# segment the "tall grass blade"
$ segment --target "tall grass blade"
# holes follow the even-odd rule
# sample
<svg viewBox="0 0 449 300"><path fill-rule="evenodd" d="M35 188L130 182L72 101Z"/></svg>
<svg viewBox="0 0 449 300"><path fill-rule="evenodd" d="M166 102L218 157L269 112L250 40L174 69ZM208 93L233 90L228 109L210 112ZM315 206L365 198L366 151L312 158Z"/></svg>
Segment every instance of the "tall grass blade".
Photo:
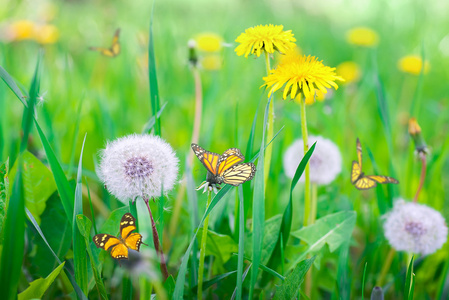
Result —
<svg viewBox="0 0 449 300"><path fill-rule="evenodd" d="M272 99L270 96L265 111L263 125L262 138L258 161L257 170L254 181L253 210L253 266L251 274L249 297L249 299L253 299L254 289L256 284L262 251L261 246L263 242L263 236L265 221L265 198L264 175L264 160L265 140L265 136L267 124L269 106Z"/></svg>
<svg viewBox="0 0 449 300"><path fill-rule="evenodd" d="M28 106L25 100L26 98L14 80L4 68L0 66L0 76L6 84L26 108Z"/></svg>
<svg viewBox="0 0 449 300"><path fill-rule="evenodd" d="M86 245L85 240L79 229L78 228L76 215L83 215L82 194L82 158L86 137L85 135L82 146L80 156L78 167L77 182L75 192L74 211L72 228L73 232L73 251L74 255L75 277L76 281L81 288L81 289L87 296L88 292L88 282L86 248L89 245Z"/></svg>
<svg viewBox="0 0 449 300"><path fill-rule="evenodd" d="M404 299L409 300L413 300L414 290L415 276L413 268L414 259L413 255L412 257L407 270L405 284L404 295Z"/></svg>
<svg viewBox="0 0 449 300"><path fill-rule="evenodd" d="M145 124L143 129L142 132L143 133L150 133L153 128L154 127L156 123L156 119L155 116L152 116L149 121ZM167 104L167 102L165 102L161 107L158 112L157 115L157 119L159 119L161 115Z"/></svg>
<svg viewBox="0 0 449 300"><path fill-rule="evenodd" d="M54 270L45 278L40 278L31 282L29 287L18 295L18 299L20 300L33 299L38 299L42 298L44 294L59 274L64 266L65 262L61 264Z"/></svg>
<svg viewBox="0 0 449 300"><path fill-rule="evenodd" d="M153 2L153 3L149 29L149 54L148 58L149 80L150 96L152 112L155 119L155 135L161 135L161 125L160 118L157 117L157 113L160 109L159 99L159 94L156 69L155 54L153 34L154 7L155 0Z"/></svg>
<svg viewBox="0 0 449 300"><path fill-rule="evenodd" d="M237 279L237 291L236 289L237 300L242 300L243 284L243 277L242 279L243 274L244 252L244 245L245 223L244 202L243 187L238 187L239 205L239 240L238 256Z"/></svg>

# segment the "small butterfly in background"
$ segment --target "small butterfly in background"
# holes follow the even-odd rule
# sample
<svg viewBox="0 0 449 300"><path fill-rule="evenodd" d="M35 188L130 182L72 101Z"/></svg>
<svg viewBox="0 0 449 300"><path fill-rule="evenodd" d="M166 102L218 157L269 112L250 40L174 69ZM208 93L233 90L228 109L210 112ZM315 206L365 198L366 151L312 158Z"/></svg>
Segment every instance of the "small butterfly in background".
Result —
<svg viewBox="0 0 449 300"><path fill-rule="evenodd" d="M117 29L115 32L113 39L112 44L110 48L94 47L89 47L89 50L97 51L104 55L104 56L111 57L116 57L120 52L121 46L119 42L119 39L120 29Z"/></svg>
<svg viewBox="0 0 449 300"><path fill-rule="evenodd" d="M393 183L397 184L399 181L391 177L384 176L378 175L365 175L362 171L362 152L361 143L357 137L357 153L358 161L353 161L352 165L351 176L351 182L357 189L362 190L369 189L375 187L379 183L383 184L388 183Z"/></svg>
<svg viewBox="0 0 449 300"><path fill-rule="evenodd" d="M227 150L221 155L208 151L196 144L192 143L191 146L195 154L208 171L207 174L206 181L201 184L197 189L198 190L204 187L204 193L207 189L212 190L216 193L222 183L229 184L235 186L237 186L253 178L256 171L255 165L252 163L241 163L245 158L239 149L235 148L231 148Z"/></svg>
<svg viewBox="0 0 449 300"><path fill-rule="evenodd" d="M116 237L112 235L108 234L98 234L93 237L93 240L97 248L101 248L107 251L111 249L110 255L111 253L112 258L120 260L128 258L128 249L139 251L140 249L140 245L143 244L142 240L142 236L136 232L132 233L136 228L136 219L129 213L125 213L121 219L120 224L120 237Z"/></svg>

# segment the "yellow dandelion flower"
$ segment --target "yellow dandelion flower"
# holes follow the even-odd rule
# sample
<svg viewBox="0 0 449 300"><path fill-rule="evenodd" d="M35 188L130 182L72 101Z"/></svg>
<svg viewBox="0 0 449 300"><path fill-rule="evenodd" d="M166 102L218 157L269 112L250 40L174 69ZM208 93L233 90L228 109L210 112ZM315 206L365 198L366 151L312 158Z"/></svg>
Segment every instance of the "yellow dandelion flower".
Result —
<svg viewBox="0 0 449 300"><path fill-rule="evenodd" d="M359 80L361 76L361 72L360 68L358 64L352 61L345 61L347 62L343 62L336 67L336 73L342 76L345 80L344 84L348 84L353 82L357 82Z"/></svg>
<svg viewBox="0 0 449 300"><path fill-rule="evenodd" d="M398 63L398 67L400 71L414 75L419 75L423 66L423 62L421 57L414 55L408 55L410 56L405 56L400 59ZM426 74L428 73L430 69L430 65L428 61L424 61L424 66L423 73Z"/></svg>
<svg viewBox="0 0 449 300"><path fill-rule="evenodd" d="M31 21L25 20L20 20L15 22L14 22L10 25L8 29L9 29L12 40L22 40L31 39L33 38L34 28L35 24Z"/></svg>
<svg viewBox="0 0 449 300"><path fill-rule="evenodd" d="M205 55L201 60L201 64L202 68L209 71L213 71L221 69L222 65L222 59L220 55L214 54L208 54L210 55Z"/></svg>
<svg viewBox="0 0 449 300"><path fill-rule="evenodd" d="M220 50L221 50L223 42L223 38L217 34L213 33L202 33L197 35L194 39L196 41L198 49L205 52L216 52Z"/></svg>
<svg viewBox="0 0 449 300"><path fill-rule="evenodd" d="M373 47L377 45L379 41L379 37L377 33L373 30L369 28L365 27L358 27L352 29L348 31L346 37L348 42L351 44L359 46L368 47Z"/></svg>
<svg viewBox="0 0 449 300"><path fill-rule="evenodd" d="M284 87L283 95L283 99L286 99L289 94L293 100L297 94L303 94L306 98L315 96L317 89L327 94L327 88L333 87L338 90L338 85L334 82L337 80L344 81L344 79L335 73L335 69L324 65L322 61L318 61L316 57L303 55L304 56L296 56L288 58L288 62L280 64L276 69L271 70L269 75L263 78L267 87L271 87L268 96L270 97L272 93Z"/></svg>
<svg viewBox="0 0 449 300"><path fill-rule="evenodd" d="M236 47L235 51L239 57L243 55L247 58L251 54L255 54L258 58L261 54L263 50L269 53L274 53L274 51L278 51L284 53L295 46L296 39L293 36L291 30L283 31L283 25L260 25L246 29L245 32L240 34L235 41L241 44Z"/></svg>
<svg viewBox="0 0 449 300"><path fill-rule="evenodd" d="M279 64L288 63L289 60L291 59L295 59L296 56L298 56L302 55L302 51L300 47L296 45L294 47L288 50L283 54L279 55L279 59L278 60Z"/></svg>
<svg viewBox="0 0 449 300"><path fill-rule="evenodd" d="M56 42L58 40L59 36L59 32L56 26L48 24L47 24L35 27L34 34L34 38L38 43L43 44L52 44Z"/></svg>

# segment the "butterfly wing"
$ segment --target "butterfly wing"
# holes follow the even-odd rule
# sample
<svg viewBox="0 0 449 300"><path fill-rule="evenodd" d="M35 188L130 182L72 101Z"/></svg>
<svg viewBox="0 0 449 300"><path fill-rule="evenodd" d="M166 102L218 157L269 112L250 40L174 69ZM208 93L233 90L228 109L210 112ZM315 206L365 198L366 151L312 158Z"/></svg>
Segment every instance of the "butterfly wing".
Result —
<svg viewBox="0 0 449 300"><path fill-rule="evenodd" d="M192 149L197 157L209 172L210 172L214 175L217 175L218 166L218 162L220 158L220 155L216 153L210 152L206 150L198 145L194 143L191 144Z"/></svg>
<svg viewBox="0 0 449 300"><path fill-rule="evenodd" d="M93 237L94 244L99 248L103 249L107 251L111 248L111 256L115 259L124 259L128 258L128 250L126 246L116 237L112 235L108 234L98 234Z"/></svg>
<svg viewBox="0 0 449 300"><path fill-rule="evenodd" d="M241 162L244 161L245 157L244 157L239 149L235 148L231 148L227 150L226 150L220 157L218 164L217 174L221 174L228 169Z"/></svg>
<svg viewBox="0 0 449 300"><path fill-rule="evenodd" d="M114 35L113 42L112 40L112 45L110 49L113 56L117 56L120 52L121 48L121 46L119 42L119 39L120 29L117 29Z"/></svg>
<svg viewBox="0 0 449 300"><path fill-rule="evenodd" d="M102 55L110 57L114 57L115 56L111 49L107 48L97 47L90 47L89 50L100 52Z"/></svg>
<svg viewBox="0 0 449 300"><path fill-rule="evenodd" d="M368 178L382 184L389 183L393 183L398 184L399 182L399 181L391 177L378 175L368 175L370 176L365 176Z"/></svg>
<svg viewBox="0 0 449 300"><path fill-rule="evenodd" d="M138 233L132 233L124 240L127 247L133 250L139 251L142 243L142 236Z"/></svg>
<svg viewBox="0 0 449 300"><path fill-rule="evenodd" d="M237 165L236 165L230 168L223 172L222 176L223 180L224 183L229 184L235 186L237 186L247 181L252 179L254 177L256 170L255 165L252 163L245 163Z"/></svg>
<svg viewBox="0 0 449 300"><path fill-rule="evenodd" d="M376 186L377 185L376 181L373 180L366 176L364 176L356 181L354 184L356 188L360 190L364 190L372 188Z"/></svg>
<svg viewBox="0 0 449 300"><path fill-rule="evenodd" d="M352 165L351 176L351 183L355 184L354 183L358 180L362 173L362 172L360 164L356 161L353 161Z"/></svg>
<svg viewBox="0 0 449 300"><path fill-rule="evenodd" d="M117 245L113 247L112 246L111 254L112 258L120 260L121 259L127 259L128 257L128 248L125 244L121 243Z"/></svg>
<svg viewBox="0 0 449 300"><path fill-rule="evenodd" d="M125 213L122 218L120 222L120 234L122 238L122 239L126 240L126 239L131 233L133 231L137 228L136 225L136 219L129 213Z"/></svg>

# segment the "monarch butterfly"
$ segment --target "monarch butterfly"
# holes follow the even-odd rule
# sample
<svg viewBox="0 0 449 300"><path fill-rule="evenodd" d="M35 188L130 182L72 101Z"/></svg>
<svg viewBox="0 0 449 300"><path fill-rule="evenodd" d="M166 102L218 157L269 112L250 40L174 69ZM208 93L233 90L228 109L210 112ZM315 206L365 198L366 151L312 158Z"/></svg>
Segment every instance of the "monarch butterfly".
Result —
<svg viewBox="0 0 449 300"><path fill-rule="evenodd" d="M121 219L120 224L120 237L116 237L112 235L108 234L98 234L93 237L93 240L97 248L101 248L107 251L111 248L111 254L112 258L120 260L128 258L128 249L139 251L142 243L142 236L136 232L132 233L136 228L136 219L129 213L125 213Z"/></svg>
<svg viewBox="0 0 449 300"><path fill-rule="evenodd" d="M112 57L116 57L120 52L121 46L119 42L119 39L120 29L117 29L115 32L113 39L112 44L110 48L94 47L90 47L89 49L94 51L98 51L105 56Z"/></svg>
<svg viewBox="0 0 449 300"><path fill-rule="evenodd" d="M219 188L219 185L223 183L237 186L253 178L256 171L255 165L252 163L244 163L238 164L246 159L238 148L231 148L227 150L221 155L208 151L196 144L192 143L191 146L195 154L208 171L207 174L206 180L198 189L204 188L205 192L208 188L212 188L216 193Z"/></svg>
<svg viewBox="0 0 449 300"><path fill-rule="evenodd" d="M352 165L351 178L351 182L357 189L362 190L369 189L375 187L379 183L383 184L386 183L393 183L397 184L399 181L391 177L384 176L378 175L365 175L362 171L362 151L361 144L358 138L356 143L357 147L357 153L358 161L353 161Z"/></svg>

